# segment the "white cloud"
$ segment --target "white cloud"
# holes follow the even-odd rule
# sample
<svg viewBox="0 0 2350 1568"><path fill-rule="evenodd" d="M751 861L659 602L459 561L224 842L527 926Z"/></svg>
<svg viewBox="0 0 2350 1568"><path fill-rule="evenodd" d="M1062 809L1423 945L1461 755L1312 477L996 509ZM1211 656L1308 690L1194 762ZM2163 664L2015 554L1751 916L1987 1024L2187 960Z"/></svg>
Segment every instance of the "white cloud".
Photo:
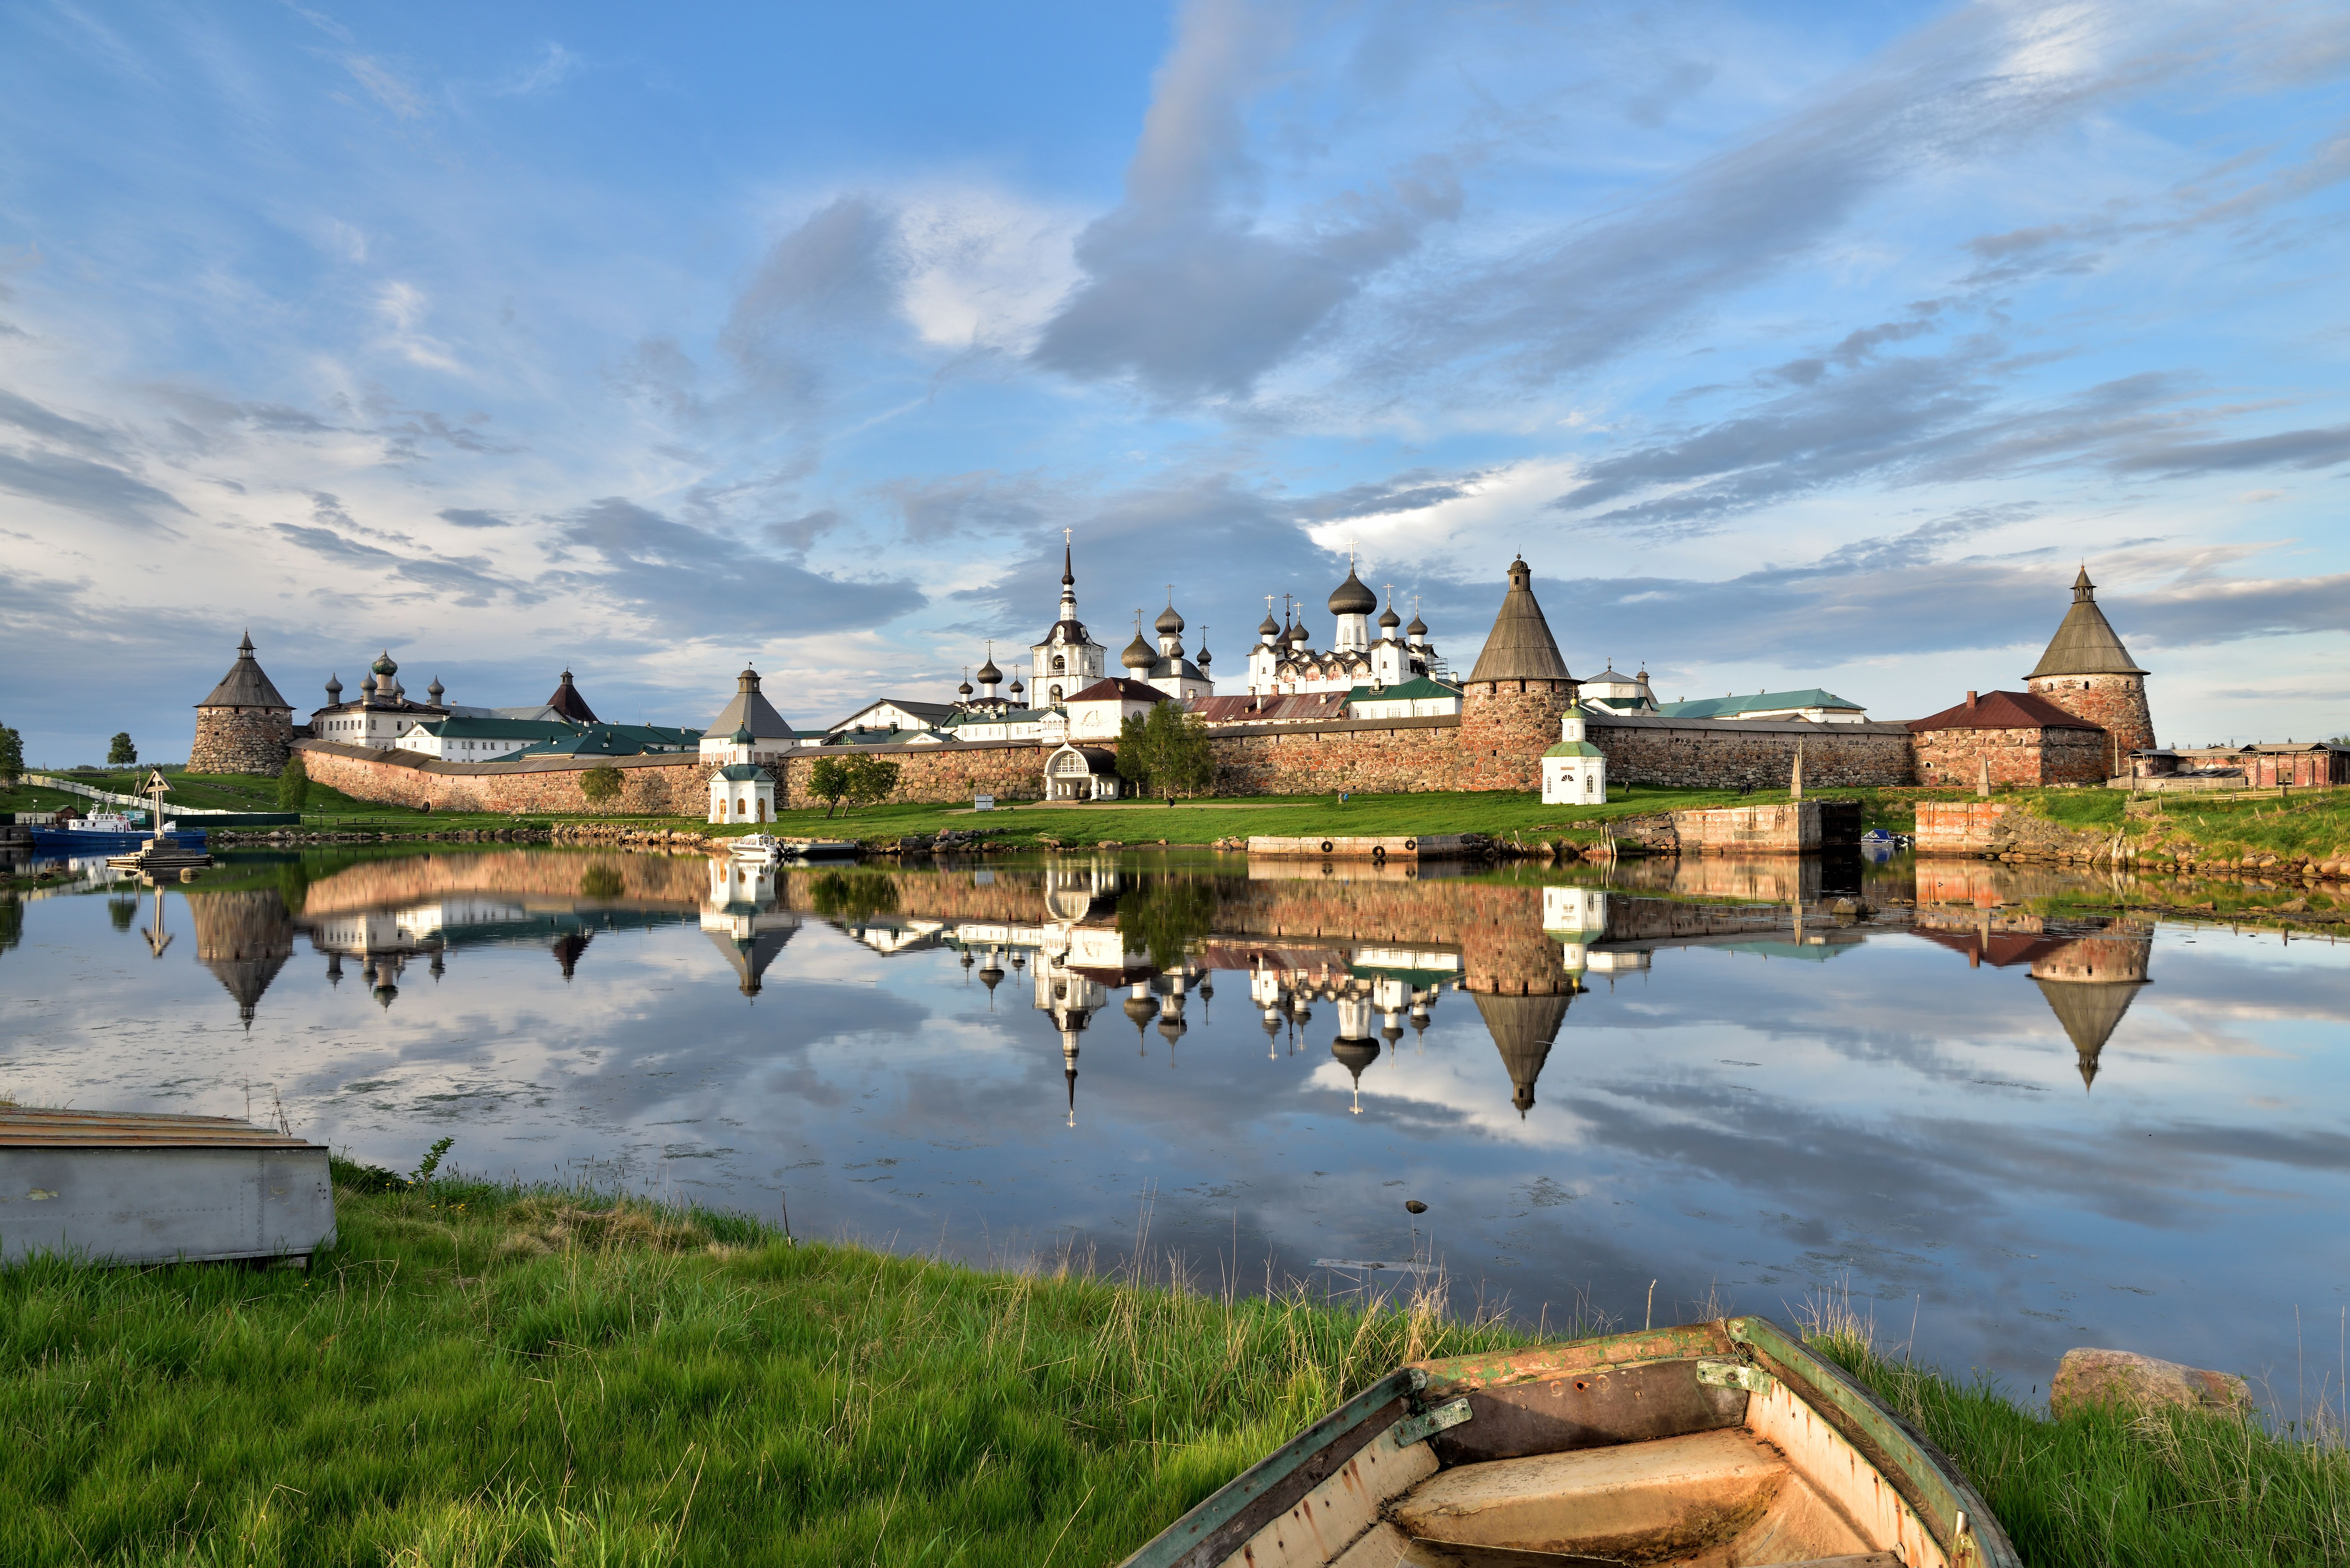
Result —
<svg viewBox="0 0 2350 1568"><path fill-rule="evenodd" d="M458 373L463 369L446 344L416 329L431 311L430 298L414 285L394 279L381 286L376 296L376 312L388 329L383 339L385 345L412 364Z"/></svg>
<svg viewBox="0 0 2350 1568"><path fill-rule="evenodd" d="M910 197L898 215L907 267L899 306L924 342L949 348L988 348L1024 353L1078 275L1073 255L1074 237L1082 221L1075 213L1044 208L995 192L966 191Z"/></svg>

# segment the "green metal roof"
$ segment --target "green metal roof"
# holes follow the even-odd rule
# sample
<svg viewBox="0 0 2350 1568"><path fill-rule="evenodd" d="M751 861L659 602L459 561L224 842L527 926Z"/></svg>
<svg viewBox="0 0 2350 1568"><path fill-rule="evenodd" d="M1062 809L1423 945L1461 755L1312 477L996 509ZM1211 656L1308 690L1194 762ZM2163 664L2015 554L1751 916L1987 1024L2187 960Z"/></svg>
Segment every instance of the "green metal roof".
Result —
<svg viewBox="0 0 2350 1568"><path fill-rule="evenodd" d="M728 781L740 782L769 778L765 769L756 763L736 763L725 765L718 770L718 776Z"/></svg>
<svg viewBox="0 0 2350 1568"><path fill-rule="evenodd" d="M1606 753L1589 742L1566 742L1563 741L1549 747L1541 754L1544 757L1594 757L1604 758Z"/></svg>
<svg viewBox="0 0 2350 1568"><path fill-rule="evenodd" d="M1816 708L1864 711L1862 705L1820 689L1815 688L1659 704L1656 711L1660 716L1680 718L1733 718L1742 713Z"/></svg>
<svg viewBox="0 0 2350 1568"><path fill-rule="evenodd" d="M1409 681L1382 688L1357 685L1349 691L1347 699L1347 704L1365 701L1413 701L1445 699L1458 700L1461 695L1461 690L1421 675Z"/></svg>

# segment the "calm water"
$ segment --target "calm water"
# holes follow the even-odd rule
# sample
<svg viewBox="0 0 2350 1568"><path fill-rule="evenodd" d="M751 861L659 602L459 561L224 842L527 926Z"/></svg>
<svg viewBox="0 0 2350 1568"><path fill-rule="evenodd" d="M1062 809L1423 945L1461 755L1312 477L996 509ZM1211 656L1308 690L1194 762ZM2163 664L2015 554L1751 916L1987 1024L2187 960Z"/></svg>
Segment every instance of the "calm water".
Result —
<svg viewBox="0 0 2350 1568"><path fill-rule="evenodd" d="M623 1181L773 1214L786 1197L794 1228L990 1261L1076 1250L1176 1251L1202 1282L1298 1276L1351 1285L1314 1260L1442 1260L1461 1305L1500 1302L1530 1319L1585 1309L1636 1324L1696 1315L1707 1299L1788 1319L1814 1292L1844 1288L1929 1357L2042 1386L2064 1348L2095 1342L2262 1375L2289 1409L2304 1339L2308 1388L2333 1370L2350 1282L2350 950L2205 928L2044 924L2020 903L2064 884L1974 864L1927 869L1704 861L1596 872L1416 879L1156 854L761 877L702 859L507 850L237 866L197 892L47 894L0 917L0 1090L27 1103L288 1116L302 1134L403 1169L444 1133L464 1169ZM1786 905L1865 881L1872 899L1926 898L1918 916L1844 927Z"/></svg>

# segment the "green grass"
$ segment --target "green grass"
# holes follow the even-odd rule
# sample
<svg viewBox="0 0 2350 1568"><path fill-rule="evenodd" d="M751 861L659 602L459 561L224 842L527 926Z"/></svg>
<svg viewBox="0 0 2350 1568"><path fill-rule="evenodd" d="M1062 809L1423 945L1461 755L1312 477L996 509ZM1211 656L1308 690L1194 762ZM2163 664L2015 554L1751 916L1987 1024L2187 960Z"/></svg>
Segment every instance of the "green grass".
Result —
<svg viewBox="0 0 2350 1568"><path fill-rule="evenodd" d="M1198 1293L1073 1272L996 1273L832 1244L787 1245L770 1225L741 1216L447 1178L427 1188L338 1161L338 1241L305 1273L219 1265L99 1270L44 1260L0 1277L0 1561L366 1564L1111 1563L1330 1407L1406 1360L1529 1342L1507 1325L1451 1322L1426 1310ZM1960 1384L1880 1355L1847 1314L1813 1323L1816 1342L1924 1428L1979 1485L2033 1565L2314 1564L2350 1554L2350 1468L2337 1441L2302 1442L2230 1418L2041 1420L1983 1383Z"/></svg>
<svg viewBox="0 0 2350 1568"><path fill-rule="evenodd" d="M428 1189L338 1192L342 1241L303 1274L216 1266L105 1271L44 1262L0 1276L0 1561L19 1564L126 1561L288 1563L1097 1563L1114 1561L1324 1410L1407 1359L1513 1342L1518 1335L1404 1311L1350 1313L1295 1301L1226 1300L1097 1279L991 1273L835 1245L788 1246L755 1222L561 1194L446 1181Z"/></svg>
<svg viewBox="0 0 2350 1568"><path fill-rule="evenodd" d="M1811 1345L1846 1368L1950 1456L1982 1495L2031 1568L2263 1568L2350 1562L2350 1460L2336 1414L2273 1432L2257 1418L2179 1410L2145 1413L2099 1408L2051 1421L2023 1409L1987 1378L1962 1382L1877 1351L1868 1324L1833 1305L1809 1324Z"/></svg>
<svg viewBox="0 0 2350 1568"><path fill-rule="evenodd" d="M2350 857L2350 789L2292 792L2285 799L2228 800L2209 795L2162 797L2158 810L2131 819L2140 828L2142 845L2178 846L2213 857L2239 858L2248 854L2306 855L2316 860Z"/></svg>

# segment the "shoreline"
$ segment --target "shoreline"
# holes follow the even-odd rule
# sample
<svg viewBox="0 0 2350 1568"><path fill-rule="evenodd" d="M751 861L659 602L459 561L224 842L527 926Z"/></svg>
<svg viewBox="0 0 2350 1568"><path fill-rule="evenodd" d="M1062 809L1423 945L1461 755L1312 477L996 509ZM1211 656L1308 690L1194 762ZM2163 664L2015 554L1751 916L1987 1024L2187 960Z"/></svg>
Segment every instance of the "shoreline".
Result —
<svg viewBox="0 0 2350 1568"><path fill-rule="evenodd" d="M46 1261L0 1274L0 1398L40 1440L0 1455L0 1484L21 1502L0 1525L7 1559L32 1564L231 1544L257 1561L840 1561L935 1555L972 1563L1034 1563L1038 1541L1058 1540L1056 1562L1112 1563L1335 1404L1405 1361L1537 1341L1520 1325L1450 1320L1421 1303L1187 1291L1150 1270L1090 1273L1065 1256L1026 1270L983 1270L843 1243L789 1243L780 1225L737 1214L448 1175L425 1185L336 1160L339 1240L302 1272L212 1265L119 1270ZM1872 1387L1960 1463L2033 1563L2315 1563L2350 1550L2350 1462L2332 1425L2311 1439L2231 1416L2091 1412L2053 1421L2003 1395L1878 1352L1868 1324L1834 1302L1814 1303L1804 1336Z"/></svg>

